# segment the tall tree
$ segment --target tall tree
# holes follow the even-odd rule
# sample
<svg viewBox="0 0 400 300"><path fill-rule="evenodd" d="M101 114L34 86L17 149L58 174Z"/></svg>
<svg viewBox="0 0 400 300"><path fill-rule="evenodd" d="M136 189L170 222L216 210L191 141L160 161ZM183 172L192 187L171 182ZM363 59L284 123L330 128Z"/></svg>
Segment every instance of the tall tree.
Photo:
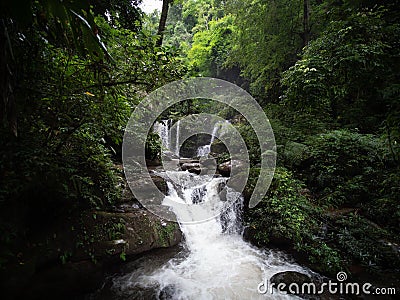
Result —
<svg viewBox="0 0 400 300"><path fill-rule="evenodd" d="M310 34L311 30L310 25L310 0L304 0L303 5L303 31L302 35L303 43L303 47L307 45L309 45L308 44L310 40Z"/></svg>
<svg viewBox="0 0 400 300"><path fill-rule="evenodd" d="M172 3L173 0L163 0L163 4L162 9L160 20L157 35L160 37L157 39L156 46L160 46L162 45L164 33L166 25L166 21L167 21L169 7L170 3Z"/></svg>

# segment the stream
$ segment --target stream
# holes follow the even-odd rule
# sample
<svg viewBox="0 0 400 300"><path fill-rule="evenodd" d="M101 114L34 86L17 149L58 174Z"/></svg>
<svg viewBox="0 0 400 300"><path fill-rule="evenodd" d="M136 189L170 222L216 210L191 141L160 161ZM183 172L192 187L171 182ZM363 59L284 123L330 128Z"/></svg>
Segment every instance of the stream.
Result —
<svg viewBox="0 0 400 300"><path fill-rule="evenodd" d="M289 298L294 296L271 294L260 294L257 289L258 285L266 279L279 272L292 270L304 273L310 272L294 263L279 251L258 249L245 241L242 236L244 227L241 218L243 206L243 199L242 195L225 186L228 178L215 175L198 175L185 171L160 171L156 174L166 180L168 187L168 194L163 201L163 205L168 205L175 212L178 220L188 220L193 212L192 207L197 206L195 212L203 214L203 222L192 223L180 222L180 227L185 237L180 249L161 251L144 256L133 262L127 264L123 270L116 274L110 275L102 289L93 295L93 299L279 299ZM156 129L160 134L164 145L178 154L174 146L170 145L166 130L163 126L168 126L168 122L164 122ZM208 155L209 147L203 146L198 152ZM225 189L225 193L220 192Z"/></svg>

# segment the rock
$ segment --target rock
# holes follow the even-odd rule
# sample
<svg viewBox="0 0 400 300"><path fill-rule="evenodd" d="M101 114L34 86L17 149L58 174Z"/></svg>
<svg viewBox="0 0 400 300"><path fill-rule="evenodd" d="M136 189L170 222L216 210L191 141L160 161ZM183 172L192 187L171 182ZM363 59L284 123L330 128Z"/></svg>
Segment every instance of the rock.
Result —
<svg viewBox="0 0 400 300"><path fill-rule="evenodd" d="M175 290L175 286L171 284L166 286L162 289L161 290L159 294L159 299L162 300L170 300L174 299Z"/></svg>
<svg viewBox="0 0 400 300"><path fill-rule="evenodd" d="M152 174L151 173L151 177L154 183L159 190L165 195L167 195L167 190L168 192L167 185L165 179L159 176Z"/></svg>
<svg viewBox="0 0 400 300"><path fill-rule="evenodd" d="M165 160L177 159L179 158L176 154L171 151L163 151L162 154L163 155L162 159Z"/></svg>
<svg viewBox="0 0 400 300"><path fill-rule="evenodd" d="M270 278L270 282L275 284L275 286L281 283L283 283L288 287L291 283L295 283L299 285L306 283L311 282L311 278L309 275L294 271L284 271L286 272L281 272L274 275ZM286 290L289 294L290 293L286 288L285 292Z"/></svg>
<svg viewBox="0 0 400 300"><path fill-rule="evenodd" d="M221 202L222 201L227 201L227 191L226 182L220 182L217 187L217 191L219 194Z"/></svg>
<svg viewBox="0 0 400 300"><path fill-rule="evenodd" d="M99 266L94 264L90 261L81 261L79 262L71 262L64 265L55 265L44 270L32 276L26 285L19 289L18 294L13 299L75 299L77 295L83 295L101 287L104 276L103 271ZM2 299L7 299L7 295L6 297Z"/></svg>
<svg viewBox="0 0 400 300"><path fill-rule="evenodd" d="M248 242L257 246L257 243L254 237L257 232L257 230L250 226L246 226L244 229L243 234L243 239Z"/></svg>
<svg viewBox="0 0 400 300"><path fill-rule="evenodd" d="M210 152L213 154L219 154L228 153L228 151L224 143L218 140L215 140L213 144L211 146Z"/></svg>
<svg viewBox="0 0 400 300"><path fill-rule="evenodd" d="M135 209L125 213L115 212L93 211L82 218L83 227L82 229L86 236L89 237L89 241L94 240L87 246L91 251L91 256L101 259L113 256L133 256L153 249L173 246L178 244L181 240L182 234L177 223L165 221L145 210L141 209ZM81 259L85 259L85 248L83 251Z"/></svg>
<svg viewBox="0 0 400 300"><path fill-rule="evenodd" d="M217 169L221 175L228 177L230 176L231 168L231 162L229 161L225 162L224 162L218 165Z"/></svg>
<svg viewBox="0 0 400 300"><path fill-rule="evenodd" d="M293 242L287 237L277 232L273 231L271 231L269 236L268 238L269 240L268 245L271 247L277 248L285 250L290 250L293 246Z"/></svg>
<svg viewBox="0 0 400 300"><path fill-rule="evenodd" d="M184 163L181 165L181 169L184 171L186 171L186 170L192 173L199 174L201 173L201 167L200 163Z"/></svg>
<svg viewBox="0 0 400 300"><path fill-rule="evenodd" d="M149 167L154 167L159 166L161 165L161 161L159 159L155 159L151 160L146 159L146 165Z"/></svg>
<svg viewBox="0 0 400 300"><path fill-rule="evenodd" d="M235 168L236 172L238 171L245 166L245 163L242 161L237 160L233 160L231 161L227 161L222 163L218 165L217 169L221 175L228 177L229 177L232 170L232 166Z"/></svg>
<svg viewBox="0 0 400 300"><path fill-rule="evenodd" d="M179 164L181 165L185 163L199 163L199 160L198 159L186 158L180 158L179 160Z"/></svg>
<svg viewBox="0 0 400 300"><path fill-rule="evenodd" d="M322 283L326 282L328 279L314 274L310 275L302 273L295 271L283 271L285 272L280 272L274 275L270 278L270 283L274 285L275 289L280 283L279 291L280 291L299 296L304 299L333 299L340 299L339 295L334 295L329 293L329 289L325 286L322 293L316 293L321 290Z"/></svg>

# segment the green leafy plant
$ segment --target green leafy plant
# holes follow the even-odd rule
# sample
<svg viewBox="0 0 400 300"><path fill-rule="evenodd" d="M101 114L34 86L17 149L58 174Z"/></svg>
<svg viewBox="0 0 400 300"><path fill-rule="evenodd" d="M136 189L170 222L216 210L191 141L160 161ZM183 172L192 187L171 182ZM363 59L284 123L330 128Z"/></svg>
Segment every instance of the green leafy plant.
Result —
<svg viewBox="0 0 400 300"><path fill-rule="evenodd" d="M371 135L366 135L346 130L337 130L311 137L307 141L310 151L311 161L308 168L304 172L309 184L319 195L319 200L322 205L328 205L337 206L347 204L354 204L364 202L375 197L379 188L380 172L384 167L384 159L387 151L378 137Z"/></svg>

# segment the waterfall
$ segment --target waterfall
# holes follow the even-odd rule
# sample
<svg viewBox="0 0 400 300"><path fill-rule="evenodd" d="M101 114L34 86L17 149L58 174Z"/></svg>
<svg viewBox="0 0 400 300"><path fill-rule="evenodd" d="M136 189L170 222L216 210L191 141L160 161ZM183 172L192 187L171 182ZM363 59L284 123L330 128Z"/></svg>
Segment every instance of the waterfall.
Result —
<svg viewBox="0 0 400 300"><path fill-rule="evenodd" d="M197 156L200 157L207 156L210 152L212 143L214 142L215 138L215 136L219 128L221 123L217 122L214 126L211 136L211 137L210 141L208 145L200 146L197 150Z"/></svg>
<svg viewBox="0 0 400 300"><path fill-rule="evenodd" d="M171 141L170 126L171 128L172 123L172 119L167 119L169 120L162 120L159 122L155 122L153 127L153 131L159 135L161 139L162 145L162 151L163 153L170 152L174 154L178 157L179 157L179 146L180 124L180 120L177 121L176 126L176 134L175 145L173 148Z"/></svg>
<svg viewBox="0 0 400 300"><path fill-rule="evenodd" d="M176 140L175 153L177 157L180 157L179 148L179 143L180 127L180 120L178 120L176 126Z"/></svg>
<svg viewBox="0 0 400 300"><path fill-rule="evenodd" d="M262 295L257 292L258 284L278 272L290 270L305 271L301 267L290 263L279 252L260 250L244 241L242 235L241 211L243 206L243 196L226 186L227 178L219 177L215 178L211 175L198 175L183 171L169 171L157 173L166 179L168 187L168 193L162 204L170 206L177 216L178 220L183 219L187 220L193 213L191 207L201 208L197 212L204 214L204 219L211 216L208 220L200 223L179 223L184 236L184 250L162 265L158 264L153 268L149 266L156 264L153 260L145 260L140 264L135 266L135 270L128 274L113 279L112 290L118 295L123 295L130 299L267 299L291 298L289 295L267 294ZM226 188L226 199L221 199L219 191ZM215 218L215 211L223 211ZM211 204L206 208L205 204Z"/></svg>
<svg viewBox="0 0 400 300"><path fill-rule="evenodd" d="M154 125L154 132L158 134L160 136L162 144L163 151L169 151L170 149L170 143L169 126L170 120L161 120L160 122L156 122Z"/></svg>

